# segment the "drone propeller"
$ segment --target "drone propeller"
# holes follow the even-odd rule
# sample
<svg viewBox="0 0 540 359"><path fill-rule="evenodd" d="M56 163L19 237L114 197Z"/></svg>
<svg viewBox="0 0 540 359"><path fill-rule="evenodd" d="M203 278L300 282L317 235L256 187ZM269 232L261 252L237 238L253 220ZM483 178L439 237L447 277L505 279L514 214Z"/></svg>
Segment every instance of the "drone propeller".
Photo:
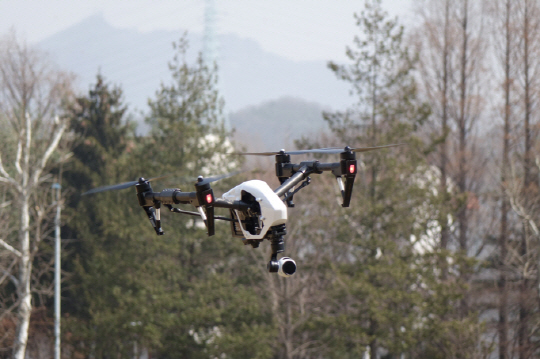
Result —
<svg viewBox="0 0 540 359"><path fill-rule="evenodd" d="M125 189L131 187L142 181L140 180L126 182L118 184L103 186L92 189L82 194L83 196L86 195L108 191ZM203 178L205 177L200 176L196 184L200 185L207 184L226 178L231 177L237 174L241 173L241 171L236 171L231 173L210 177ZM156 177L146 180L150 182L163 179L171 176L169 175L165 175L163 176ZM142 179L144 182L145 180L143 177Z"/></svg>
<svg viewBox="0 0 540 359"><path fill-rule="evenodd" d="M139 179L140 180L134 181L126 182L119 184L104 186L98 187L90 190L82 194L83 196L86 195L103 192L105 191L118 190L125 189L135 185L141 181L145 181L144 177ZM146 180L149 181L153 181L162 179L167 177L170 175L166 175L164 176L156 177Z"/></svg>
<svg viewBox="0 0 540 359"><path fill-rule="evenodd" d="M368 152L374 150L382 149L387 148L396 147L404 145L405 144L393 144L389 145L377 146L369 147L350 148L348 146L344 148L332 148L324 149L324 152L320 152L323 153L334 154L351 151L352 152Z"/></svg>
<svg viewBox="0 0 540 359"><path fill-rule="evenodd" d="M230 173L209 177L207 177L199 176L195 185L200 186L208 184L227 178L234 176L242 172L243 171L235 171Z"/></svg>
<svg viewBox="0 0 540 359"><path fill-rule="evenodd" d="M278 152L271 152L239 153L235 153L233 154L242 155L267 156L280 155L288 154L289 155L296 155L312 153L321 154L336 154L346 152L365 152L380 149L400 146L404 144L393 144L389 145L369 147L352 148L348 146L344 147L340 147L324 148L316 149L302 150L288 151L282 150Z"/></svg>

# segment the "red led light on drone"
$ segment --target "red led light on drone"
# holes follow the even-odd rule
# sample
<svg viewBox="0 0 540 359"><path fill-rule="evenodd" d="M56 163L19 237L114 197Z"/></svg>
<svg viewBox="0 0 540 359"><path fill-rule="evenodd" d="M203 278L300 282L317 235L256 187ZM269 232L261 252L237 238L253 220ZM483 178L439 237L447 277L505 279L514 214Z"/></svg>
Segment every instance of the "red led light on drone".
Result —
<svg viewBox="0 0 540 359"><path fill-rule="evenodd" d="M349 167L349 172L350 174L354 174L356 169L355 165L353 164L352 163Z"/></svg>
<svg viewBox="0 0 540 359"><path fill-rule="evenodd" d="M213 202L213 198L212 194L207 194L206 197L206 202L209 204Z"/></svg>

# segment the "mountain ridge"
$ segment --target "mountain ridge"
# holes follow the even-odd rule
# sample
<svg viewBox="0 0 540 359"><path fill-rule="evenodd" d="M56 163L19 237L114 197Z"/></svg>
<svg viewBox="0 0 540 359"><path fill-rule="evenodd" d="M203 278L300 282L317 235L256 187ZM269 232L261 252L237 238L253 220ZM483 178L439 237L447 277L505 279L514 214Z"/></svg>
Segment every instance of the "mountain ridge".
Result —
<svg viewBox="0 0 540 359"><path fill-rule="evenodd" d="M283 146L285 137L289 142L297 138L293 135L310 123L309 130L322 128L322 115L315 115L316 111L344 108L351 102L346 84L339 81L327 67L325 61L292 61L263 50L255 40L231 34L218 35L219 45L219 89L225 101L230 122L239 132L246 133L256 130L264 134L262 143L268 146ZM84 94L95 81L96 74L100 72L106 80L118 85L123 89L125 102L139 124L139 131L144 132L146 128L142 118L147 109L148 98L153 98L161 83L167 83L172 80L168 66L174 55L172 44L183 36L185 31L163 31L139 32L133 29L122 29L111 26L101 14L97 13L64 30L57 33L38 43L39 47L48 52L59 66L78 75L78 87ZM186 33L189 44L187 59L193 62L203 46L203 35L195 33ZM298 115L292 116L264 117L270 102L282 111L287 108ZM307 116L304 122L301 116L301 112ZM246 118L249 114L253 116L250 122Z"/></svg>
<svg viewBox="0 0 540 359"><path fill-rule="evenodd" d="M122 86L127 100L134 108L145 109L147 97L152 97L162 81L166 82L171 78L167 65L174 55L171 44L183 35L184 31L168 31L162 30L142 33L132 29L119 29L108 24L101 14L97 13L68 28L53 35L38 43L40 47L49 52L60 66L79 75L79 85L84 89L94 82L98 70L109 80ZM220 51L219 63L220 89L224 97L229 111L235 111L250 105L256 105L269 100L287 96L301 98L310 102L316 102L328 107L340 108L350 103L346 85L337 80L324 61L304 61L296 62L265 51L260 46L255 40L230 34L218 35ZM202 34L188 33L190 48L188 55L193 60L202 47Z"/></svg>

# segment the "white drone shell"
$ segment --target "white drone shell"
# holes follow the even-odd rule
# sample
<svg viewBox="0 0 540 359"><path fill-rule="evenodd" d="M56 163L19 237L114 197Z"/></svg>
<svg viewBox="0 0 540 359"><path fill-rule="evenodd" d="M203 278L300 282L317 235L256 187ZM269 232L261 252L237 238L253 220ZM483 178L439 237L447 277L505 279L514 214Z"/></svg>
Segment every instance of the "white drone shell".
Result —
<svg viewBox="0 0 540 359"><path fill-rule="evenodd" d="M261 212L259 219L259 223L261 230L258 234L253 234L248 231L240 224L243 234L246 239L263 239L269 229L274 226L287 223L287 207L279 197L268 185L266 182L259 180L251 180L242 183L239 185L233 188L222 196L222 199L232 201L236 200L238 201L242 199L242 191L248 192L254 197L255 197L260 206ZM238 218L238 211L235 210L237 214Z"/></svg>

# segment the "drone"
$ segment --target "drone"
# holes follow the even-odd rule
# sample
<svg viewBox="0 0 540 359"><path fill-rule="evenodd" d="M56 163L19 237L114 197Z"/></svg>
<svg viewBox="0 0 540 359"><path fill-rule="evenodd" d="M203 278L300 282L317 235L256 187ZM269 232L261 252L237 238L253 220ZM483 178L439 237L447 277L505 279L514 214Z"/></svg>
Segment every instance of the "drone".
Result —
<svg viewBox="0 0 540 359"><path fill-rule="evenodd" d="M150 182L164 177L146 179L142 177L135 181L95 188L84 193L84 195L113 190L118 190L135 186L138 202L145 212L157 235L164 235L161 225L161 207L167 208L170 212L200 217L204 222L209 237L215 234L215 220L221 220L230 222L232 236L242 238L244 244L257 248L265 239L271 242L271 257L267 266L268 271L284 277L290 277L296 272L297 266L294 260L283 255L278 261L278 255L285 251L285 242L287 215L287 208L294 207L293 196L312 181L309 175L330 172L335 176L342 198L342 207L349 207L357 170L356 153L400 146L401 143L381 146L352 148L348 146L341 148L336 147L304 150L248 153L240 152L234 154L248 156L275 156L275 173L281 185L274 190L263 180L248 180L236 186L216 199L210 183L241 173L237 172L211 177L199 176L194 185L196 191L184 192L178 188L167 188L155 193ZM324 155L339 154L341 159L337 162L324 163L317 160L305 161L298 163L291 162L291 155L301 155L304 154L320 154ZM224 208L229 210L229 217L215 216L215 208ZM198 212L181 209L174 205L192 205Z"/></svg>

